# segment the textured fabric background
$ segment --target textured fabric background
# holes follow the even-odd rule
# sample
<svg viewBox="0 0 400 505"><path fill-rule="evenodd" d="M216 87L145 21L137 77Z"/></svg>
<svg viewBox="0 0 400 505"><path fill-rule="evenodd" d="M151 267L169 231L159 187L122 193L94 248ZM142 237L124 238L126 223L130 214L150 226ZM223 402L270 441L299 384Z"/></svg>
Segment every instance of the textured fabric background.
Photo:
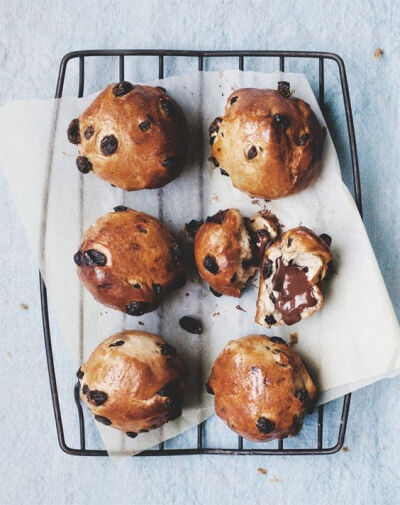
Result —
<svg viewBox="0 0 400 505"><path fill-rule="evenodd" d="M345 451L330 457L185 457L128 460L114 466L107 459L75 458L63 454L57 444L45 362L36 267L31 261L27 241L3 176L0 170L0 263L1 275L0 310L1 332L0 360L2 384L0 391L0 505L38 504L42 505L187 504L281 503L286 504L394 504L400 501L399 379L384 381L353 394ZM400 4L396 1L240 1L80 1L0 1L0 104L12 99L53 97L60 58L68 51L87 48L274 49L300 49L333 51L341 55L346 63L358 142L366 226L398 315L400 311L400 276L398 263L400 243L400 201L399 58ZM344 117L336 82L332 82L332 91L328 85L326 115L342 162L345 182L351 183ZM66 350L55 328L54 339L60 394L64 401L65 427L74 427L75 413L71 405L71 367ZM88 68L92 84L85 92L93 91L108 82L111 71L117 72L117 62L99 62ZM151 79L156 69L140 59L130 75L138 79ZM168 73L184 72L183 64L171 62ZM98 435L91 425L89 444L99 444ZM77 94L72 79L65 87L66 94ZM76 435L67 430L67 442L77 444ZM373 57L377 46L385 50L380 60ZM296 66L288 61L287 70L297 70ZM331 406L332 412L340 408L340 403ZM220 434L232 441L225 429ZM258 467L266 468L267 474L259 473Z"/></svg>

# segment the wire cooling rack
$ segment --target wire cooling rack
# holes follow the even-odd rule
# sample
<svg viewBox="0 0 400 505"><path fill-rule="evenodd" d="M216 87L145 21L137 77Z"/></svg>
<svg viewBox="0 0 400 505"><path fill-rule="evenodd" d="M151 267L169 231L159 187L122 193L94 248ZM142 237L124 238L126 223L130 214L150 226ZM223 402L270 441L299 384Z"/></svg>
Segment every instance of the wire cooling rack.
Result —
<svg viewBox="0 0 400 505"><path fill-rule="evenodd" d="M175 59L188 58L197 60L198 71L202 71L210 59L236 58L240 70L245 70L245 58L272 59L278 63L281 71L285 71L285 60L289 58L291 62L295 59L303 62L313 60L318 63L318 100L322 111L324 111L325 77L325 61L335 62L340 81L347 126L353 176L354 196L359 211L362 216L362 203L358 159L350 99L344 62L339 56L333 53L302 51L197 51L173 50L140 50L89 50L72 52L65 55L61 61L55 97L59 99L62 95L68 64L72 60L78 60L79 68L78 97L83 96L85 81L85 62L90 58L101 57L119 59L119 81L124 80L126 58L134 56L158 58L158 78L163 78L165 71L165 61L168 56ZM346 431L351 395L347 394L343 398L341 417L335 426L329 425L329 432L337 428L337 437L333 444L324 444L324 406L318 406L315 427L307 425L307 430L314 429L316 433L316 445L297 448L284 447L284 440L277 441L277 447L271 447L272 443L262 444L257 448L246 447L243 437L238 437L236 448L210 447L205 442L206 420L197 427L197 442L195 448L167 448L162 442L156 448L145 451L134 457L153 456L216 454L227 455L319 455L336 453L342 448ZM79 396L79 385L75 384L74 395L77 410L80 444L78 448L69 447L66 442L58 392L52 346L46 287L39 272L43 328L51 393L59 444L62 450L68 454L82 456L108 456L107 450L87 448L84 414ZM110 76L109 82L115 80L115 76Z"/></svg>

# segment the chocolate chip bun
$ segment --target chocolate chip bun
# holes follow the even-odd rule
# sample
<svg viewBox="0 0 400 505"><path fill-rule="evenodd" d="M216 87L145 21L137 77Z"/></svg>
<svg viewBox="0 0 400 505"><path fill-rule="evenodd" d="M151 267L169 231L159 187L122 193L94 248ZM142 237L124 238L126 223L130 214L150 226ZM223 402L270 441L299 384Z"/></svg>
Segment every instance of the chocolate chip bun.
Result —
<svg viewBox="0 0 400 505"><path fill-rule="evenodd" d="M194 239L194 253L196 265L201 278L210 285L212 292L217 295L222 294L239 298L246 284L255 274L258 267L260 253L266 242L276 239L279 233L279 226L276 221L269 217L258 215L246 220L237 209L228 209L219 212L213 216L207 218L206 223L202 224L196 233Z"/></svg>
<svg viewBox="0 0 400 505"><path fill-rule="evenodd" d="M299 355L287 346L283 339L261 335L250 335L228 343L214 363L207 387L208 392L215 395L215 409L217 414L233 431L249 440L256 441L269 441L275 439L281 439L297 434L301 427L304 414L312 409L317 395L317 391Z"/></svg>
<svg viewBox="0 0 400 505"><path fill-rule="evenodd" d="M80 396L89 408L97 421L124 432L133 439L138 433L157 428L181 415L184 385L187 375L187 369L183 361L177 354L175 348L168 344L161 337L147 332L126 330L116 334L104 340L92 353L87 362L80 367L76 375L81 382Z"/></svg>
<svg viewBox="0 0 400 505"><path fill-rule="evenodd" d="M158 188L167 184L180 174L185 162L187 150L187 123L181 107L160 87L136 85L124 81L117 84L112 84L102 91L79 118L71 121L68 130L68 139L73 143L78 145L80 155L77 159L77 167L83 173L93 172L101 178L120 188L129 191L147 188Z"/></svg>
<svg viewBox="0 0 400 505"><path fill-rule="evenodd" d="M114 211L99 218L85 233L80 247L74 258L79 276L84 285L100 303L135 316L140 316L157 308L161 302L162 298L175 288L182 287L187 280L183 270L180 250L174 238L162 222L147 214L119 205Z"/></svg>
<svg viewBox="0 0 400 505"><path fill-rule="evenodd" d="M306 188L317 172L321 158L323 141L323 133L316 117L308 104L302 100L291 96L288 83L280 82L280 90L245 88L234 91L228 98L224 117L216 117L209 129L210 140L214 165L220 167L223 174L231 177L233 185L240 190L252 196L268 199L277 199L296 193Z"/></svg>
<svg viewBox="0 0 400 505"><path fill-rule="evenodd" d="M255 320L258 324L268 327L286 324L290 326L311 315L322 307L324 300L322 290L324 279L332 257L329 247L332 239L327 235L316 236L311 230L304 227L299 227L286 231L280 239L265 250L260 277L258 300Z"/></svg>

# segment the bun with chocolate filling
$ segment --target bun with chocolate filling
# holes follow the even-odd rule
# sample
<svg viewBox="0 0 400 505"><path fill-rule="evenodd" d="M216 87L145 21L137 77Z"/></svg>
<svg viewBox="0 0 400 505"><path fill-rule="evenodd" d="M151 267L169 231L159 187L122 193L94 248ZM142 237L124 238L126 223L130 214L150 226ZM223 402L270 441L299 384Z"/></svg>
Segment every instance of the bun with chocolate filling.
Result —
<svg viewBox="0 0 400 505"><path fill-rule="evenodd" d="M321 127L315 115L307 103L291 95L289 83L281 81L278 90L246 88L236 90L228 97L224 116L215 118L209 129L213 164L220 167L222 173L231 177L233 185L240 190L252 196L269 199L281 198L298 192L306 188L317 172L322 155L323 135Z"/></svg>
<svg viewBox="0 0 400 505"><path fill-rule="evenodd" d="M177 354L175 348L168 344L159 336L141 331L123 331L104 340L92 353L86 363L81 366L77 373L81 385L80 392L81 399L89 408L97 421L122 431L132 438L136 437L138 433L157 428L181 415L184 385L187 375L187 369L183 361Z"/></svg>
<svg viewBox="0 0 400 505"><path fill-rule="evenodd" d="M80 279L96 300L103 304L135 316L140 316L155 309L160 305L162 298L175 288L182 287L187 280L183 270L180 249L173 236L161 221L147 214L119 205L114 211L99 218L85 233L80 247L74 258Z"/></svg>
<svg viewBox="0 0 400 505"><path fill-rule="evenodd" d="M227 209L207 218L206 223L202 224L194 235L194 252L197 269L202 279L209 284L215 295L222 294L239 298L246 284L255 274L258 268L260 253L266 242L276 239L279 233L279 226L273 218L258 215L246 220L237 209Z"/></svg>
<svg viewBox="0 0 400 505"><path fill-rule="evenodd" d="M280 439L297 434L301 427L304 414L312 409L317 395L316 389L299 355L287 346L283 339L276 337L267 337L263 335L250 335L239 339L229 342L215 361L207 386L208 392L215 395L215 409L218 416L237 434L251 441L269 441L275 439Z"/></svg>
<svg viewBox="0 0 400 505"><path fill-rule="evenodd" d="M310 230L304 227L299 227L286 231L280 239L265 250L260 276L259 290L255 320L258 324L268 327L285 324L292 325L309 316L321 308L324 300L322 290L324 279L327 272L328 265L332 258L329 247L331 239L328 235L317 236Z"/></svg>
<svg viewBox="0 0 400 505"><path fill-rule="evenodd" d="M149 188L158 188L167 184L180 174L185 163L187 148L187 123L181 107L160 87L136 85L124 81L110 85L100 93L80 117L71 121L68 130L68 138L70 142L78 145L80 154L77 159L77 167L83 173L93 172L101 178L120 188L128 191Z"/></svg>

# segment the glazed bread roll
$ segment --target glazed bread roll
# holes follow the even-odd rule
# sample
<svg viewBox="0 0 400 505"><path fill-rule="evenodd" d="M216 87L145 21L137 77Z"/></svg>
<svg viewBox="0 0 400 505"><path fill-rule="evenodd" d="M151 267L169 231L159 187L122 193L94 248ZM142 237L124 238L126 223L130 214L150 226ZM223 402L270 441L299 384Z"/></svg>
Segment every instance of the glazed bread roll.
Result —
<svg viewBox="0 0 400 505"><path fill-rule="evenodd" d="M311 315L322 307L324 299L322 291L324 280L332 255L329 248L331 241L330 237L324 234L319 237L303 226L286 231L280 239L265 250L260 277L256 316L256 323L268 327L282 325L292 325Z"/></svg>
<svg viewBox="0 0 400 505"><path fill-rule="evenodd" d="M179 105L160 87L136 85L124 81L110 85L99 94L83 114L77 119L72 120L68 129L68 139L78 146L80 154L77 160L77 167L83 173L93 172L101 178L120 188L128 191L149 188L158 188L167 184L180 174L185 162L187 150L187 123L183 112Z"/></svg>
<svg viewBox="0 0 400 505"><path fill-rule="evenodd" d="M223 294L235 297L240 297L245 285L255 274L259 266L260 253L267 242L276 239L279 233L279 225L272 217L257 215L249 219L244 218L238 209L227 209L207 218L205 223L200 226L194 237L194 252L197 269L202 279L209 284L212 291L215 295Z"/></svg>
<svg viewBox="0 0 400 505"><path fill-rule="evenodd" d="M215 118L209 129L212 158L215 166L219 166L223 174L231 177L233 185L240 190L252 196L268 199L277 199L296 193L306 188L317 172L322 155L323 133L316 117L308 104L302 100L291 96L289 83L280 82L280 90L245 88L234 91L228 98L224 116Z"/></svg>
<svg viewBox="0 0 400 505"><path fill-rule="evenodd" d="M80 395L82 400L89 408L97 421L126 433L129 437L134 438L138 433L157 428L181 415L184 385L187 375L187 369L183 361L177 354L175 348L165 342L161 337L147 332L126 330L116 334L104 340L92 353L86 363L81 366L77 373L80 384Z"/></svg>
<svg viewBox="0 0 400 505"><path fill-rule="evenodd" d="M297 434L301 427L304 414L312 409L317 395L317 391L299 355L285 344L284 340L277 337L267 337L263 335L250 335L239 339L229 342L215 361L207 386L208 392L215 395L215 409L218 416L237 434L251 441L269 441L275 439L280 439Z"/></svg>
<svg viewBox="0 0 400 505"><path fill-rule="evenodd" d="M117 206L114 211L99 218L84 234L80 248L74 256L78 274L84 285L100 303L135 316L140 316L157 308L161 302L162 298L172 290L183 286L187 280L183 269L180 249L173 236L161 221L147 214L130 209L124 206Z"/></svg>

